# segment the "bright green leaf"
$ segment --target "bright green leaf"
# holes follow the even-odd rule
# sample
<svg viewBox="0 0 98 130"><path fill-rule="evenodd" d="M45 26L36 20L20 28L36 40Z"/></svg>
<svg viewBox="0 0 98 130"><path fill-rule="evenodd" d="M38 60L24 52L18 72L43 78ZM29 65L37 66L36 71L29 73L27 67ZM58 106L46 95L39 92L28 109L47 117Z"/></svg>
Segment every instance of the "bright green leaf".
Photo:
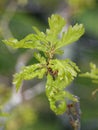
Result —
<svg viewBox="0 0 98 130"><path fill-rule="evenodd" d="M56 49L60 48L67 45L72 43L76 41L83 35L85 30L84 29L83 25L81 23L80 25L77 24L75 25L72 27L71 25L66 32L63 32L62 37L60 41L60 42L57 43Z"/></svg>
<svg viewBox="0 0 98 130"><path fill-rule="evenodd" d="M91 82L98 83L98 69L95 64L91 63L90 64L90 70L92 71L80 74L81 77L85 77L93 79L91 80L93 81Z"/></svg>
<svg viewBox="0 0 98 130"><path fill-rule="evenodd" d="M59 76L54 80L52 76L49 74L47 76L46 90L46 94L50 103L50 108L57 114L62 114L66 111L67 107L65 106L67 106L66 99L67 99L71 100L76 101L76 100L72 94L64 90L66 89L64 89L66 86L66 82L63 78L61 81ZM69 81L70 83L70 80Z"/></svg>
<svg viewBox="0 0 98 130"><path fill-rule="evenodd" d="M40 41L36 36L35 34L30 34L28 35L23 39L19 41L16 39L12 38L8 40L3 40L3 41L6 45L10 45L12 47L17 49L18 48L25 48L36 49L46 51L46 49Z"/></svg>
<svg viewBox="0 0 98 130"><path fill-rule="evenodd" d="M25 67L24 67L20 73L16 73L14 76L14 78L13 82L16 86L16 90L18 90L20 87L23 80L29 80L34 78L37 77L40 79L42 79L44 75L46 72L46 68L45 68L40 64L33 64L33 65Z"/></svg>
<svg viewBox="0 0 98 130"><path fill-rule="evenodd" d="M53 44L55 44L57 42L58 38L59 35L62 29L65 25L65 23L66 23L64 18L59 15L55 14L56 15L53 15L49 18L48 19L49 26L50 28L46 30L47 37L45 38Z"/></svg>

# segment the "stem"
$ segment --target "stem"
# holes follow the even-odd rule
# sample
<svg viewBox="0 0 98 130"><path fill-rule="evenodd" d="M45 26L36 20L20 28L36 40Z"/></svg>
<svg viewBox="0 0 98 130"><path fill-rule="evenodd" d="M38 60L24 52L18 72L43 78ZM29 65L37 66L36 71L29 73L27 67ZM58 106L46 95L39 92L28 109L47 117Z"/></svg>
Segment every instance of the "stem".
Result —
<svg viewBox="0 0 98 130"><path fill-rule="evenodd" d="M78 102L73 102L70 104L68 104L68 108L67 113L68 114L70 123L74 129L75 130L80 130L80 125L81 125L80 121L80 117L81 113L80 106L79 97L75 96L76 99L77 97Z"/></svg>

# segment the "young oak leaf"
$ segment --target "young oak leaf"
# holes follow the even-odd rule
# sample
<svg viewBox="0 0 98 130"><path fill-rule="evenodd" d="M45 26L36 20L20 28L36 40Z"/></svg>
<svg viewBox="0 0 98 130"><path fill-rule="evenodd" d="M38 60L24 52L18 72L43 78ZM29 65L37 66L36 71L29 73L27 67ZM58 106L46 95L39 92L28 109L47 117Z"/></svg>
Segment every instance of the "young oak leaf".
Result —
<svg viewBox="0 0 98 130"><path fill-rule="evenodd" d="M78 25L79 24L77 24L72 27L71 25L66 32L63 32L62 37L58 43L56 45L56 49L60 48L67 45L72 43L76 41L83 35L85 30L82 24Z"/></svg>
<svg viewBox="0 0 98 130"><path fill-rule="evenodd" d="M43 45L44 43L44 47L47 43L48 45L48 42L46 38L46 34L45 33L40 31L38 28L33 26L32 29L33 27L33 29L36 33L36 35L35 35L38 41L39 40Z"/></svg>
<svg viewBox="0 0 98 130"><path fill-rule="evenodd" d="M78 76L90 78L92 79L92 82L97 83L98 83L98 69L94 63L90 63L90 70L92 71L84 73L83 73Z"/></svg>
<svg viewBox="0 0 98 130"><path fill-rule="evenodd" d="M9 45L13 48L17 48L15 49L20 48L24 48L37 49L42 51L46 51L45 45L44 47L43 45L39 39L37 38L36 34L30 34L28 35L23 39L19 41L17 39L13 38L11 38L7 40L3 40L3 42L7 45Z"/></svg>
<svg viewBox="0 0 98 130"><path fill-rule="evenodd" d="M17 85L16 86L16 87L17 92L20 87L23 80L28 80L32 79L36 77L40 79L42 79L44 75L46 72L46 68L44 67L39 63L38 64L34 64L29 66L23 67L22 71L20 73L16 73L14 76L13 84Z"/></svg>
<svg viewBox="0 0 98 130"><path fill-rule="evenodd" d="M66 83L64 79L60 80L59 76L54 80L52 76L49 74L47 76L46 90L46 94L50 103L50 107L52 110L53 111L57 114L62 114L66 111L67 107L67 103L66 103L65 99L67 99L71 100L76 101L76 100L72 94L64 90L64 89L66 85Z"/></svg>
<svg viewBox="0 0 98 130"><path fill-rule="evenodd" d="M78 76L83 77L89 78L93 81L91 82L98 84L98 69L94 63L90 63L90 72L83 73ZM95 96L98 91L98 89L96 89L92 92L92 96Z"/></svg>
<svg viewBox="0 0 98 130"><path fill-rule="evenodd" d="M72 94L66 91L65 92L65 88L75 79L73 78L77 76L77 72L79 71L78 66L77 68L76 64L69 60L61 60L53 59L51 60L50 61L48 67L52 69L53 72L56 72L57 70L57 74L55 76L54 73L48 73L47 77L46 90L46 94L50 103L50 108L57 114L61 114L65 112L67 108L66 107L66 103L65 99L67 99L71 100L76 101L76 100Z"/></svg>
<svg viewBox="0 0 98 130"><path fill-rule="evenodd" d="M59 15L55 14L56 15L52 15L49 19L48 17L49 29L46 29L46 35L47 33L46 39L52 43L53 44L55 44L58 39L58 35L59 35L62 29L65 25L66 23L64 18Z"/></svg>
<svg viewBox="0 0 98 130"><path fill-rule="evenodd" d="M47 63L45 57L41 56L41 54L40 53L36 53L35 51L34 56L38 62L43 63L41 64L46 65Z"/></svg>
<svg viewBox="0 0 98 130"><path fill-rule="evenodd" d="M68 59L64 60L60 60L54 59L55 60L50 60L50 62L49 67L52 68L53 71L58 70L58 75L62 77L60 78L65 78L66 76L66 80L68 76L68 79L72 79L71 80L75 77L77 76L77 72L79 72L80 71L78 67L77 65L76 67L76 64Z"/></svg>

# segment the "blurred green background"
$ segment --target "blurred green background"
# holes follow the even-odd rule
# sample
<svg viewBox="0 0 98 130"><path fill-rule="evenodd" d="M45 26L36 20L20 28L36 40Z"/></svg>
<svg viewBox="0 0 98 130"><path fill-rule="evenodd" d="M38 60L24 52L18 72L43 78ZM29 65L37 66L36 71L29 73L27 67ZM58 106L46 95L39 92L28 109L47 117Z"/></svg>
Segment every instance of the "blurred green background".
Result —
<svg viewBox="0 0 98 130"><path fill-rule="evenodd" d="M64 53L63 58L66 57L70 58L77 63L82 72L89 71L89 63L92 62L98 66L98 11L98 0L4 0L0 2L0 112L4 111L9 113L8 120L0 122L0 130L59 130L72 130L69 124L67 117L63 115L61 116L57 116L51 111L49 107L49 103L45 95L44 88L46 82L35 79L34 81L24 81L22 89L17 95L14 90L14 86L12 85L13 73L20 71L21 66L29 64L36 62L33 58L33 51L25 49L14 50L2 43L2 40L14 37L20 40L28 34L33 33L32 26L37 26L41 31L45 31L48 26L47 18L53 13L57 13L63 16L67 20L67 25L71 24L73 25L78 22L84 24L85 29L85 33L83 37L76 43L68 47L66 52ZM82 114L81 117L81 130L98 130L98 93L94 98L91 92L98 88L98 84L93 84L91 80L86 78L77 77L72 85L71 90L74 94L80 97L80 102ZM2 119L5 117L1 117L1 121Z"/></svg>

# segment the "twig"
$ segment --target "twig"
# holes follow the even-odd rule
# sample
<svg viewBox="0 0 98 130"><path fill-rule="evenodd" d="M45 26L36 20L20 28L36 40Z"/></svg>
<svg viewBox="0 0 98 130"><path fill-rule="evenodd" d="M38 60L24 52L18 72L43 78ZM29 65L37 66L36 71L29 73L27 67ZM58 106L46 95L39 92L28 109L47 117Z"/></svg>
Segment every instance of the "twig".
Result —
<svg viewBox="0 0 98 130"><path fill-rule="evenodd" d="M79 97L76 96L74 97L78 99L78 102L73 102L70 104L68 104L68 108L67 112L69 119L70 123L74 129L75 130L80 130L80 117L81 113L80 106Z"/></svg>

